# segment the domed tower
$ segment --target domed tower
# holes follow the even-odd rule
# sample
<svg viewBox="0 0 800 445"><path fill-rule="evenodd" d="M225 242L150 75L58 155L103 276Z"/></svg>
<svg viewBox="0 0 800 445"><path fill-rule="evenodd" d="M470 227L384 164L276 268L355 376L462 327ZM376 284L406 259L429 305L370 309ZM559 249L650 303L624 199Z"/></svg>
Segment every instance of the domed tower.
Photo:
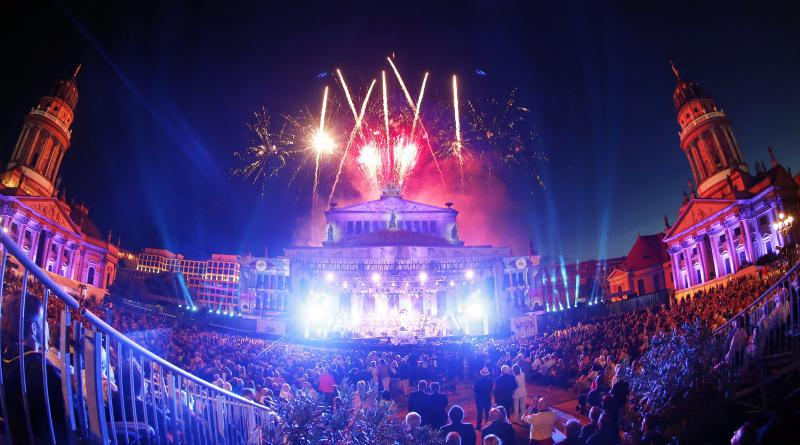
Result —
<svg viewBox="0 0 800 445"><path fill-rule="evenodd" d="M64 155L69 147L72 132L70 128L74 118L74 109L78 100L76 77L80 69L80 64L69 79L59 81L48 95L41 97L38 103L25 118L21 132L6 169L0 178L4 186L17 189L22 193L35 196L52 196L57 193L56 186L59 168Z"/></svg>
<svg viewBox="0 0 800 445"><path fill-rule="evenodd" d="M678 82L674 92L674 102L677 113L677 119L681 127L679 134L681 147L688 159L697 187L697 193L700 198L717 198L730 197L738 190L743 190L747 187L748 170L732 130L730 122L724 112L718 108L713 100L700 85L690 80L682 79L674 64L672 67Z"/></svg>

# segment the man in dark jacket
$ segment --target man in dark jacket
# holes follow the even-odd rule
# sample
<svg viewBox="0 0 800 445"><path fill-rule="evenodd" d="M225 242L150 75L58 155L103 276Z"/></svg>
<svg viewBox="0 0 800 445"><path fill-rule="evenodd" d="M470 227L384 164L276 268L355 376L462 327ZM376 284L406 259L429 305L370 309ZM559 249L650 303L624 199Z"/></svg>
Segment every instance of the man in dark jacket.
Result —
<svg viewBox="0 0 800 445"><path fill-rule="evenodd" d="M477 419L476 429L481 429L483 418L485 417L489 420L489 411L491 404L491 395L493 386L493 382L489 376L490 373L487 367L483 367L480 371L480 378L474 383L474 391L476 403Z"/></svg>
<svg viewBox="0 0 800 445"><path fill-rule="evenodd" d="M513 395L514 391L517 387L516 381L511 372L510 368L506 365L501 366L501 375L495 380L495 401L497 404L505 407L507 412L512 412L513 402Z"/></svg>
<svg viewBox="0 0 800 445"><path fill-rule="evenodd" d="M420 380L418 383L418 389L409 395L408 404L408 412L415 412L421 416L423 425L430 424L430 395L426 392L428 386L426 380Z"/></svg>
<svg viewBox="0 0 800 445"><path fill-rule="evenodd" d="M457 432L461 438L461 445L476 445L477 439L474 428L471 424L463 422L464 412L462 408L458 405L453 405L449 410L448 415L450 422L446 425L439 429L442 437L446 437L449 432Z"/></svg>
<svg viewBox="0 0 800 445"><path fill-rule="evenodd" d="M64 402L61 392L61 378L59 370L48 361L45 367L45 372L47 387L45 392L39 338L44 338L44 310L40 299L32 294L27 294L25 300L23 312L23 343L24 353L20 357L20 344L10 342L18 339L19 326L14 321L19 320L19 315L11 313L4 314L4 338L9 341L3 354L3 368L5 401L8 417L5 421L10 428L14 443L51 443L51 433L49 419L52 423L54 437L58 444L66 442L67 426L65 417ZM24 361L25 369L26 395L22 391L22 375L20 367L20 360ZM4 306L17 310L21 305L18 299L18 304L4 302ZM25 403L27 403L29 417L25 415ZM5 325L5 317L12 321L9 325ZM29 430L27 422L28 418L31 422ZM46 402L49 402L49 416Z"/></svg>
<svg viewBox="0 0 800 445"><path fill-rule="evenodd" d="M489 414L490 423L486 427L481 430L483 438L491 434L493 434L501 440L502 445L516 445L516 435L513 426L507 422L505 417L500 409L492 408Z"/></svg>
<svg viewBox="0 0 800 445"><path fill-rule="evenodd" d="M440 386L438 382L433 382L431 385L431 393L429 396L429 407L430 411L429 420L431 426L435 429L439 429L447 423L447 411L448 399L446 395L440 392ZM423 417L423 424L425 424L425 420Z"/></svg>

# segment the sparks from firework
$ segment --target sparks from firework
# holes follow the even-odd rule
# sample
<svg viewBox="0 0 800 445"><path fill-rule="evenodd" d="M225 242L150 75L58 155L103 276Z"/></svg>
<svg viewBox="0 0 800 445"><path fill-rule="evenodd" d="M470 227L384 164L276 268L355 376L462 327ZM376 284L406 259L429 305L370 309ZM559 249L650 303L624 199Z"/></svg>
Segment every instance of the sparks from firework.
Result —
<svg viewBox="0 0 800 445"><path fill-rule="evenodd" d="M354 120L352 127L342 128L342 116L330 112L331 97L340 108L343 103L335 100L336 93L327 86L323 90L323 109L318 119L309 113L300 117L284 116L292 129L279 138L290 140L285 143L256 143L236 156L248 163L235 171L237 175L264 182L275 176L288 165L297 166L290 182L300 173L306 160L314 162L314 178L313 193L315 198L323 180L327 155L336 151L338 160L330 189L329 202L333 200L343 174L354 167L363 174L376 192L391 183L402 190L404 185L426 161L435 163L442 179L443 186L447 184L438 162L452 159L458 167L462 185L464 180L463 162L475 159L487 161L486 173L488 181L497 174L511 175L520 168L543 188L544 184L533 161L548 161L544 153L533 151L536 134L525 132L519 121L526 118L527 109L516 104L512 96L503 112L493 114L482 109L487 103L495 108L499 101L461 100L457 75L452 75L452 111L446 119L438 112L446 109L445 104L434 102L424 116L421 111L429 74L424 73L418 98L414 101L398 68L392 59L387 59L411 112L393 101L385 70L381 72L382 97L377 101L370 100L376 81L372 80L358 108L351 89L340 70L336 70L336 76ZM274 139L267 115L266 124L257 122L251 127L257 135L259 131ZM285 125L276 134L285 132Z"/></svg>

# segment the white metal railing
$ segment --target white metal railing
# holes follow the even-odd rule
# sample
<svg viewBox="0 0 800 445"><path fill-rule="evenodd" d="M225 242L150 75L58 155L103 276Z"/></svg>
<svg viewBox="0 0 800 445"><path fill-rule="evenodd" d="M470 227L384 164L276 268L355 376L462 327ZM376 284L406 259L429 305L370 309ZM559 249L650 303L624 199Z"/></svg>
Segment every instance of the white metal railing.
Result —
<svg viewBox="0 0 800 445"><path fill-rule="evenodd" d="M3 353L3 363L0 372L0 443L17 444L25 443L180 444L242 444L261 443L262 432L273 420L273 413L268 408L213 385L181 369L144 348L110 326L62 289L19 248L6 233L0 232L2 255L0 262L0 323L2 330L0 349Z"/></svg>
<svg viewBox="0 0 800 445"><path fill-rule="evenodd" d="M720 338L721 352L728 367L738 373L753 370L764 364L785 357L790 361L798 351L798 343L800 339L800 263L797 263L782 277L746 308L715 330L715 334Z"/></svg>

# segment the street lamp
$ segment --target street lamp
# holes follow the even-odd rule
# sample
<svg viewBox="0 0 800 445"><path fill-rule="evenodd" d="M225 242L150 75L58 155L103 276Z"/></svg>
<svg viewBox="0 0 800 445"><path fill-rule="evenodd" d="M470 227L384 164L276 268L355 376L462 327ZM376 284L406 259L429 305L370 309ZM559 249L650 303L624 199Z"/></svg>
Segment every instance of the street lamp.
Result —
<svg viewBox="0 0 800 445"><path fill-rule="evenodd" d="M779 220L774 223L773 227L775 231L781 233L782 235L787 233L791 229L793 222L793 216L787 216L782 212L778 214Z"/></svg>

